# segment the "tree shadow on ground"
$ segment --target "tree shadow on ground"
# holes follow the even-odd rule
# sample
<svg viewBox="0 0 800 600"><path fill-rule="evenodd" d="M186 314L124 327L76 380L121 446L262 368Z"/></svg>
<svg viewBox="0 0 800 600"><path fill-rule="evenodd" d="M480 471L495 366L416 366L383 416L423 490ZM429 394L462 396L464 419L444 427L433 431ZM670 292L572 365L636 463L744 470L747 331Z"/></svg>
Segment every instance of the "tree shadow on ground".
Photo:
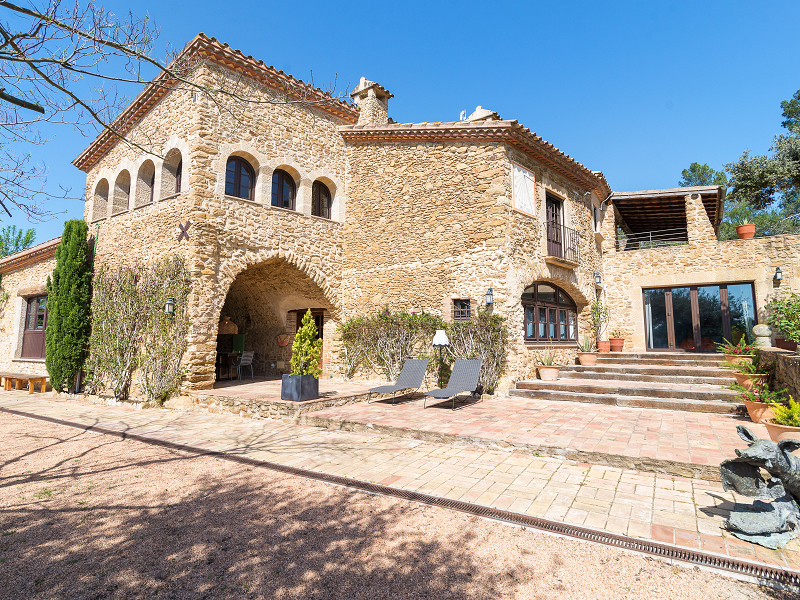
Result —
<svg viewBox="0 0 800 600"><path fill-rule="evenodd" d="M41 481L18 480L5 495L19 499L0 508L0 581L0 598L350 598L496 598L503 595L503 573L481 577L481 586L474 586L474 574L487 565L477 565L461 549L475 540L455 530L443 540L435 532L419 536L419 523L412 527L405 523L418 506L369 497L348 490L277 475L268 471L221 463L222 473L213 473L215 459L188 456L158 448L145 451L112 474L90 468L71 485L62 479L50 498L29 493L35 484L41 490ZM108 450L108 438L98 438L90 451L64 447L47 458L55 463L74 457L103 462L96 449ZM182 487L147 495L147 484L171 480ZM156 468L164 471L150 480L140 478ZM102 491L85 492L89 479ZM116 440L118 453L131 444ZM156 449L165 460L154 461Z"/></svg>

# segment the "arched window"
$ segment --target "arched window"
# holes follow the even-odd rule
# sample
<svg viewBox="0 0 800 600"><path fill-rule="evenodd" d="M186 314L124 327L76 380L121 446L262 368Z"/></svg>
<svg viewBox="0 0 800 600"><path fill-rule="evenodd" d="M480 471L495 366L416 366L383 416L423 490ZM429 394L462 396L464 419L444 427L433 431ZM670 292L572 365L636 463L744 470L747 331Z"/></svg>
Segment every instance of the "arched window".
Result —
<svg viewBox="0 0 800 600"><path fill-rule="evenodd" d="M225 194L228 195L250 200L254 199L255 175L251 166L246 160L240 157L230 157L227 163L225 187Z"/></svg>
<svg viewBox="0 0 800 600"><path fill-rule="evenodd" d="M327 219L331 219L331 207L332 201L330 191L326 185L320 181L314 181L312 187L312 215L322 217Z"/></svg>
<svg viewBox="0 0 800 600"><path fill-rule="evenodd" d="M524 313L524 336L526 341L547 342L577 341L577 308L575 303L566 292L549 283L536 283L526 288L521 297Z"/></svg>
<svg viewBox="0 0 800 600"><path fill-rule="evenodd" d="M114 186L112 214L117 214L128 210L129 206L130 189L131 179L130 174L127 170L123 170L118 175Z"/></svg>
<svg viewBox="0 0 800 600"><path fill-rule="evenodd" d="M109 183L106 179L102 179L97 185L94 193L92 213L92 220L95 221L105 218L108 214Z"/></svg>
<svg viewBox="0 0 800 600"><path fill-rule="evenodd" d="M139 207L153 202L154 196L155 172L153 161L147 160L141 166L139 170L136 192L136 201L135 206Z"/></svg>
<svg viewBox="0 0 800 600"><path fill-rule="evenodd" d="M166 154L163 165L161 180L161 190L160 197L165 198L181 192L182 170L182 156L180 150L173 148Z"/></svg>
<svg viewBox="0 0 800 600"><path fill-rule="evenodd" d="M294 180L290 174L285 171L279 169L274 171L272 179L272 190L271 205L274 206L294 210L295 206L296 186Z"/></svg>

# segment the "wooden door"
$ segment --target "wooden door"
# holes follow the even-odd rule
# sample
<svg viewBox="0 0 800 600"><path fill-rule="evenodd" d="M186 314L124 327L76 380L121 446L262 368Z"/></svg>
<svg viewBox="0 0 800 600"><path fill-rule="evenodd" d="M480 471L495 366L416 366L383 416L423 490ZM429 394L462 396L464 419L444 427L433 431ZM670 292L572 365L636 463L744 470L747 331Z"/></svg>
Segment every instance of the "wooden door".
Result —
<svg viewBox="0 0 800 600"><path fill-rule="evenodd" d="M546 198L547 239L548 245L548 253L550 256L563 257L562 207L561 200L548 194Z"/></svg>

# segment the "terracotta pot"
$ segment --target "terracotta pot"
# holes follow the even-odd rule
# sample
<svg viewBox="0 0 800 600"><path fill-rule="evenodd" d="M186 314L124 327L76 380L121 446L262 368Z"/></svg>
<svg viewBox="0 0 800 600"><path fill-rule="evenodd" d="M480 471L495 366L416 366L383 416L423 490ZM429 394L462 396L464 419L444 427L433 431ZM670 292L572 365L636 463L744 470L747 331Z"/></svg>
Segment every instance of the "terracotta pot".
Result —
<svg viewBox="0 0 800 600"><path fill-rule="evenodd" d="M744 224L736 227L737 234L740 239L753 239L755 232L755 224Z"/></svg>
<svg viewBox="0 0 800 600"><path fill-rule="evenodd" d="M622 352L624 345L624 338L612 338L609 340L610 344L610 348L611 352Z"/></svg>
<svg viewBox="0 0 800 600"><path fill-rule="evenodd" d="M776 347L787 350L793 351L797 351L797 343L783 338L776 338L775 343Z"/></svg>
<svg viewBox="0 0 800 600"><path fill-rule="evenodd" d="M598 357L598 353L594 352L578 352L577 354L580 364L584 366L593 366L597 364Z"/></svg>
<svg viewBox="0 0 800 600"><path fill-rule="evenodd" d="M753 360L753 355L726 354L724 355L726 361L735 364L743 364L747 363L752 364Z"/></svg>
<svg viewBox="0 0 800 600"><path fill-rule="evenodd" d="M768 375L764 374L741 373L735 372L734 376L738 384L751 391L756 383L763 383L767 381Z"/></svg>
<svg viewBox="0 0 800 600"><path fill-rule="evenodd" d="M559 371L561 366L546 366L542 365L537 367L538 369L539 379L549 381L554 381L558 379Z"/></svg>
<svg viewBox="0 0 800 600"><path fill-rule="evenodd" d="M800 440L800 427L795 427L780 425L769 420L762 422L766 427L770 437L774 442L778 442L790 439Z"/></svg>
<svg viewBox="0 0 800 600"><path fill-rule="evenodd" d="M745 400L743 401L747 409L748 414L752 421L756 423L762 423L768 419L774 419L774 413L770 404L763 402L756 402Z"/></svg>
<svg viewBox="0 0 800 600"><path fill-rule="evenodd" d="M600 340L602 341L598 341L598 351L601 353L607 353L611 351L611 346L610 341L606 340Z"/></svg>

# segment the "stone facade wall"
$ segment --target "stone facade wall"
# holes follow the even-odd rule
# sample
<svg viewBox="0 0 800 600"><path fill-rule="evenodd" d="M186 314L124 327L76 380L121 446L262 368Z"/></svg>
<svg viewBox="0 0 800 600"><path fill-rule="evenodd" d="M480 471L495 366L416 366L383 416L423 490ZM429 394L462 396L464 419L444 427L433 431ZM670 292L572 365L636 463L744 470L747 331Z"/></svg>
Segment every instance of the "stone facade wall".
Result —
<svg viewBox="0 0 800 600"><path fill-rule="evenodd" d="M775 366L771 389L776 390L786 389L786 393L792 396L796 401L800 402L800 355L784 350L773 348L759 349L760 356L760 360L768 364L774 364Z"/></svg>
<svg viewBox="0 0 800 600"><path fill-rule="evenodd" d="M578 304L581 330L588 331L587 307L594 298L593 272L600 266L600 252L594 239L591 203L585 191L525 156L501 144L431 143L367 143L348 146L349 174L349 208L344 237L343 304L345 315L366 314L386 305L396 310L421 310L450 319L453 299L471 299L474 308L482 304L487 287L494 289L494 310L508 319L511 347L508 372L500 387L506 387L514 379L533 376L536 359L543 347L524 343L521 295L524 289L535 281L550 281L566 290ZM568 226L581 231L581 259L574 269L545 262L546 242L544 234L545 190L563 197ZM513 208L512 160L536 173L537 215L525 214ZM574 343L558 345L563 362L574 358Z"/></svg>
<svg viewBox="0 0 800 600"><path fill-rule="evenodd" d="M687 195L686 202L689 244L629 251L616 251L614 245L616 220L613 211L608 211L602 225L606 237L603 261L605 289L604 298L610 310L609 330L618 329L623 330L626 343L626 350L641 351L646 349L642 288L672 287L731 282L754 283L758 323L766 323L765 304L777 295L800 290L800 235L785 235L751 239L718 241L700 201ZM773 278L777 265L783 270L783 281L777 282Z"/></svg>
<svg viewBox="0 0 800 600"><path fill-rule="evenodd" d="M55 256L2 275L2 283L0 293L8 293L8 299L4 301L0 298L0 371L40 375L47 375L43 359L35 359L21 358L22 341L28 297L41 295L46 292L46 281L55 266Z"/></svg>

